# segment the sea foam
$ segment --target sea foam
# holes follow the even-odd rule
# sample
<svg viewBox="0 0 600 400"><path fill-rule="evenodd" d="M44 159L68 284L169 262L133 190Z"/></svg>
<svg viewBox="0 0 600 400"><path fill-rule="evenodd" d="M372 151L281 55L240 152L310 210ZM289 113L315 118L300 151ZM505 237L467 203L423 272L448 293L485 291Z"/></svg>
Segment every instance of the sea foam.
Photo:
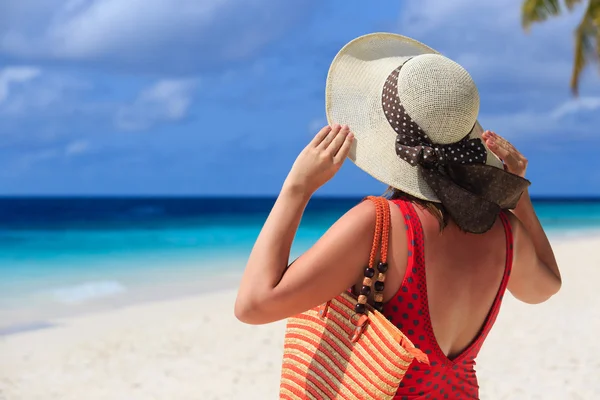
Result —
<svg viewBox="0 0 600 400"><path fill-rule="evenodd" d="M52 292L55 299L60 302L66 304L78 304L95 299L115 296L126 292L127 288L119 282L115 281L92 281L90 282L86 282L76 285L54 289Z"/></svg>

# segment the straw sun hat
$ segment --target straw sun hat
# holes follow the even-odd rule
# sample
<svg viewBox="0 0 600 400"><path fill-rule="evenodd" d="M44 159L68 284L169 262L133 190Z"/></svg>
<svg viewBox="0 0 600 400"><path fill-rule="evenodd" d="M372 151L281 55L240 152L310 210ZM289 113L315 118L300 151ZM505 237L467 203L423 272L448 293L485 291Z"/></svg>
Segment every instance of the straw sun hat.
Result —
<svg viewBox="0 0 600 400"><path fill-rule="evenodd" d="M453 217L462 220L468 231L484 231L489 229L500 209L513 207L529 181L504 172L502 163L481 141L482 128L477 121L479 109L479 96L477 88L468 72L458 64L418 41L400 35L388 33L375 33L359 37L346 44L335 57L330 67L326 84L326 112L329 123L348 124L355 137L349 157L357 166L378 180L413 196L430 201L443 203ZM481 211L469 216L457 215L465 210L454 210L457 201L465 202Z"/></svg>

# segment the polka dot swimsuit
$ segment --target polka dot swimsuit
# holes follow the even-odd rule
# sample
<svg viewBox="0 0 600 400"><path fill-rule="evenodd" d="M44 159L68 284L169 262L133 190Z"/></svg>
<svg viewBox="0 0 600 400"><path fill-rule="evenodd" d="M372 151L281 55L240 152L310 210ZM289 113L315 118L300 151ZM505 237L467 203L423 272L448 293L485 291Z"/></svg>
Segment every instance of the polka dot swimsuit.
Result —
<svg viewBox="0 0 600 400"><path fill-rule="evenodd" d="M503 295L506 289L512 263L512 233L506 216L501 212L500 216L506 233L507 252L505 272L495 299L481 332L467 348L455 358L449 360L439 347L433 333L428 308L427 289L425 275L423 233L419 218L410 202L402 200L392 200L400 207L405 219L408 241L408 262L406 274L398 293L384 305L384 315L404 332L414 344L428 355L430 362L430 367L416 362L412 364L404 378L394 399L401 400L432 399L478 399L478 384L475 371L475 359L498 314Z"/></svg>

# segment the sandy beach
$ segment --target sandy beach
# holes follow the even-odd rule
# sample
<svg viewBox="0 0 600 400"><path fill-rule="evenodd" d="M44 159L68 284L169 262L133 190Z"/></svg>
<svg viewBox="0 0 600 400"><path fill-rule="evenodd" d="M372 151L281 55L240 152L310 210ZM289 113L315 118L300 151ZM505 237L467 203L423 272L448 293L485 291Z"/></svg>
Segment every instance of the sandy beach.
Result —
<svg viewBox="0 0 600 400"><path fill-rule="evenodd" d="M123 308L49 321L54 325L47 328L0 336L0 400L59 400L156 399L277 399L285 321L263 326L246 326L233 317L234 289L204 295L142 303ZM600 331L600 298L597 287L600 276L600 238L584 239L554 240L555 249L563 277L563 287L560 293L545 304L534 306L522 304L507 295L497 322L481 352L478 368L482 399L600 399L600 342L596 339Z"/></svg>

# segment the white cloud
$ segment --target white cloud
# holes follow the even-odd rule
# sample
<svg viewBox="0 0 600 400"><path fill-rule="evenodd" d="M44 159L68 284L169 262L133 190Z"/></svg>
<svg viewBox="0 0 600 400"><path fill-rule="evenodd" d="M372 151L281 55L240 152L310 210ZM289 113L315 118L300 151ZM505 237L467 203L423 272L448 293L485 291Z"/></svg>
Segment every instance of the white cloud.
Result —
<svg viewBox="0 0 600 400"><path fill-rule="evenodd" d="M72 156L79 155L85 153L90 149L90 145L89 142L81 140L80 140L69 143L66 147L65 150L65 155L68 156Z"/></svg>
<svg viewBox="0 0 600 400"><path fill-rule="evenodd" d="M11 67L7 67L0 70L0 104L8 99L10 87L12 85L25 83L39 76L41 72L38 68L26 66L15 66Z"/></svg>
<svg viewBox="0 0 600 400"><path fill-rule="evenodd" d="M593 111L600 108L600 97L580 97L582 98L571 99L567 101L552 111L551 116L555 119L560 119L568 115L582 112Z"/></svg>
<svg viewBox="0 0 600 400"><path fill-rule="evenodd" d="M18 177L32 168L41 163L51 162L61 156L60 152L54 148L49 148L47 149L40 149L28 152L24 152L17 157L9 161L4 168L0 171L0 175L6 177Z"/></svg>
<svg viewBox="0 0 600 400"><path fill-rule="evenodd" d="M585 97L579 98L569 99L555 106L548 109L538 110L525 110L507 113L505 112L479 115L481 122L486 126L492 127L500 134L512 139L522 134L550 134L554 133L561 134L595 134L596 132L592 130L589 118L585 120L577 117L587 114L587 116L593 118L594 114L589 112L600 109L600 97Z"/></svg>
<svg viewBox="0 0 600 400"><path fill-rule="evenodd" d="M115 124L118 129L130 131L143 130L162 122L182 120L187 114L192 102L194 93L198 83L198 79L163 79L144 89L131 102L92 98L94 87L91 83L61 72L45 71L42 75L37 68L27 68L6 68L0 71L0 96L0 114L6 121L10 119L21 120L31 120L35 118L49 118L57 122L64 118L71 118L74 114L90 118L97 118ZM86 150L84 142L74 142L64 152L68 155L74 155Z"/></svg>
<svg viewBox="0 0 600 400"><path fill-rule="evenodd" d="M116 119L116 124L119 129L129 131L144 130L157 123L168 121L178 121L185 117L191 104L194 92L197 86L196 80L188 79L184 80L162 80L141 92L133 103L128 105L122 106L118 111Z"/></svg>
<svg viewBox="0 0 600 400"><path fill-rule="evenodd" d="M6 154L9 156L2 159L3 166L0 170L0 177L18 177L32 169L58 165L64 162L66 159L81 155L90 151L92 145L86 140L77 140L66 143L55 143L52 141L45 141L35 135L28 132L28 138L35 137L36 141L27 140L23 142L23 145L19 146L16 152Z"/></svg>
<svg viewBox="0 0 600 400"><path fill-rule="evenodd" d="M63 114L71 112L74 107L81 106L73 101L80 93L92 87L88 82L66 74L46 71L42 72L39 68L31 67L10 67L0 71L0 114L6 117L25 117L29 118L46 114Z"/></svg>
<svg viewBox="0 0 600 400"><path fill-rule="evenodd" d="M313 6L318 3L314 0L292 0L284 2L273 0L103 0L48 0L42 3L34 0L0 0L0 7L3 11L0 21L0 53L26 59L38 59L43 58L92 61L103 61L112 65L148 70L195 71L194 68L212 68L221 66L223 62L238 61L258 51L288 29Z"/></svg>
<svg viewBox="0 0 600 400"><path fill-rule="evenodd" d="M312 119L309 123L308 126L309 135L311 136L315 136L317 132L327 124L327 122L326 118L322 117Z"/></svg>

